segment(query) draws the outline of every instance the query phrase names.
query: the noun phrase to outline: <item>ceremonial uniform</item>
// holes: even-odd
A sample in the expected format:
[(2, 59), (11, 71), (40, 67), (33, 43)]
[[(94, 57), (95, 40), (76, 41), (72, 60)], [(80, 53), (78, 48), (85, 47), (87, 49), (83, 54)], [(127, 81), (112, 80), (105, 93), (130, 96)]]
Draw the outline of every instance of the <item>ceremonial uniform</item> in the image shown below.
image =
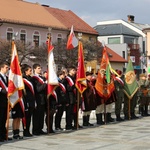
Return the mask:
[(68, 75), (67, 77), (66, 75), (65, 82), (64, 80), (66, 87), (66, 91), (68, 95), (69, 99), (69, 104), (66, 108), (66, 123), (67, 123), (66, 125), (66, 129), (69, 130), (73, 128), (72, 122), (74, 119), (74, 127), (76, 126), (77, 122), (77, 112), (75, 108), (76, 100), (76, 91), (75, 82), (75, 78), (69, 74)]
[(42, 129), (43, 129), (44, 123), (44, 119), (46, 108), (47, 92), (47, 85), (44, 81), (44, 78), (43, 77), (38, 75), (35, 75), (31, 78), (33, 78), (33, 83), (35, 91), (35, 95), (36, 101), (37, 106), (36, 107), (33, 114), (33, 134), (36, 135), (45, 134)]
[[(55, 91), (57, 95), (58, 105), (57, 103), (58, 108), (57, 106), (57, 111), (55, 117), (55, 129), (58, 130), (62, 130), (61, 125), (61, 121), (64, 110), (66, 110), (66, 108), (69, 104), (69, 99), (66, 89), (65, 85), (66, 86), (63, 81), (65, 80), (60, 80), (59, 78), (58, 82), (59, 80), (59, 85), (56, 89)], [(68, 120), (68, 118), (65, 119)], [(66, 117), (68, 117), (67, 115)]]
[(36, 103), (35, 100), (35, 95), (33, 83), (33, 78), (30, 76), (23, 75), (23, 79), (25, 87), (25, 90), (23, 90), (23, 100), (25, 108), (25, 112), (26, 124), (26, 128), (25, 128), (23, 133), (25, 137), (26, 136), (33, 136), (30, 133), (30, 129), (31, 119), (33, 115), (33, 112), (35, 108)]
[[(49, 97), (49, 99), (47, 101), (47, 105), (46, 104), (47, 111), (46, 112), (46, 116), (45, 120), (47, 127), (47, 131), (49, 131), (49, 133), (55, 133), (53, 129), (53, 119), (55, 112), (56, 114), (57, 106), (58, 103), (57, 102), (57, 97), (55, 92), (53, 92)], [(48, 123), (48, 119), (49, 121), (49, 126)], [(48, 107), (49, 104), (49, 108), (47, 108), (47, 107)]]
[(140, 112), (142, 116), (148, 116), (148, 112), (149, 98), (149, 93), (148, 92), (149, 88), (148, 90), (149, 82), (146, 78), (146, 75), (142, 74), (140, 75), (139, 86), (140, 86), (139, 90), (140, 102), (139, 100), (140, 105), (139, 103)]
[[(96, 109), (96, 92), (94, 86), (90, 83), (92, 82), (87, 79), (86, 82), (87, 80), (87, 87), (85, 91), (84, 90), (83, 95), (84, 105), (85, 107), (83, 111), (83, 126), (93, 126), (93, 124), (89, 123), (89, 119), (91, 111)], [(91, 76), (92, 74), (86, 72), (86, 76)]]
[[(124, 83), (121, 77), (119, 78), (120, 77), (115, 77), (114, 79), (115, 91), (117, 100), (115, 102), (115, 107), (116, 121), (123, 121), (123, 120), (120, 116), (122, 107), (122, 103), (124, 99), (124, 92), (123, 91), (124, 87)], [(120, 75), (122, 75), (122, 72), (119, 70), (117, 70), (117, 73)]]
[(8, 82), (8, 78), (7, 76), (5, 81), (4, 76), (4, 75), (0, 73), (0, 142), (4, 142), (2, 141), (6, 140), (6, 127), (5, 127), (7, 116), (7, 107), (8, 103), (7, 94)]

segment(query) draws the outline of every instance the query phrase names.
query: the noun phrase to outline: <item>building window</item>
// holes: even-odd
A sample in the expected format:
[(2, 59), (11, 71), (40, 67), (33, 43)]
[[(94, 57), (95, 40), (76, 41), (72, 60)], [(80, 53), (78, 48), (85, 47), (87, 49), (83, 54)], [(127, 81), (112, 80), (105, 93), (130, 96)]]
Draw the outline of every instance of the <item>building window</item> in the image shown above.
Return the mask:
[(39, 44), (40, 35), (38, 31), (35, 31), (33, 37), (33, 41), (35, 45), (36, 48), (37, 46), (38, 48)]
[(7, 40), (10, 41), (12, 40), (13, 34), (13, 29), (12, 28), (8, 28), (7, 31)]
[(25, 30), (21, 30), (20, 33), (20, 40), (24, 45), (26, 41), (26, 31)]
[(120, 44), (120, 37), (111, 37), (113, 38), (108, 38), (108, 44)]
[(60, 43), (61, 43), (62, 39), (62, 35), (60, 34), (58, 34), (57, 37), (57, 42)]

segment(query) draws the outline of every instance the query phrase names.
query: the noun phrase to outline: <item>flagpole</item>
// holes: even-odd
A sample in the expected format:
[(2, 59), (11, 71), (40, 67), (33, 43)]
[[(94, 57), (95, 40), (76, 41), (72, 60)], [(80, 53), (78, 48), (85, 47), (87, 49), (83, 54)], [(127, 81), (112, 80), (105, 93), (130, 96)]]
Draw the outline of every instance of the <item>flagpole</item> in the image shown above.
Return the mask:
[[(50, 96), (47, 96), (47, 105), (48, 103), (47, 110), (47, 134), (51, 133), (50, 132)], [(51, 41), (51, 32), (52, 28), (49, 27), (48, 30), (49, 31), (48, 35), (47, 39), (48, 37), (48, 49)], [(49, 82), (49, 77), (48, 79), (48, 84)], [(49, 54), (48, 53), (48, 55), (49, 55)], [(48, 60), (49, 62), (49, 59)], [(49, 66), (49, 63), (48, 64)]]
[[(7, 107), (7, 114), (6, 127), (6, 140), (8, 140), (9, 126), (9, 117), (10, 119), (9, 113), (10, 107), (9, 102), (8, 100)], [(14, 46), (14, 41), (16, 36), (17, 36), (18, 33), (15, 33), (17, 34), (12, 37), (12, 50)], [(9, 80), (9, 79), (8, 78), (8, 80)]]
[[(77, 122), (76, 126), (78, 130), (79, 126), (79, 102), (81, 97), (81, 93), (80, 95), (79, 91), (77, 91)], [(79, 41), (77, 42), (80, 42), (82, 38), (82, 33), (78, 33), (78, 37)], [(78, 43), (78, 45), (79, 45), (79, 44)]]
[[(131, 118), (130, 113), (130, 103), (131, 99), (129, 97), (128, 100), (128, 116), (130, 121), (130, 116)], [(130, 47), (127, 48), (128, 56), (128, 63), (130, 59)]]

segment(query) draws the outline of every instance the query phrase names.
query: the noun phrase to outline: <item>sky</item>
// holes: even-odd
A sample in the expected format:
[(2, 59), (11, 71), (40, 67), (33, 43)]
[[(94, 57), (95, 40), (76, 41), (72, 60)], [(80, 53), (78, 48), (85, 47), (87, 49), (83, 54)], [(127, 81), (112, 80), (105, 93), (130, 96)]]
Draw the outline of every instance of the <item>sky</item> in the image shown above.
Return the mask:
[(51, 7), (57, 8), (65, 10), (69, 10), (73, 11), (73, 12), (87, 23), (92, 27), (96, 26), (97, 22), (102, 21), (112, 20), (121, 19), (127, 21), (127, 15), (134, 15), (135, 17), (135, 23), (148, 24), (150, 24), (150, 0), (23, 0), (26, 1), (35, 3), (37, 2), (41, 4), (49, 5)]

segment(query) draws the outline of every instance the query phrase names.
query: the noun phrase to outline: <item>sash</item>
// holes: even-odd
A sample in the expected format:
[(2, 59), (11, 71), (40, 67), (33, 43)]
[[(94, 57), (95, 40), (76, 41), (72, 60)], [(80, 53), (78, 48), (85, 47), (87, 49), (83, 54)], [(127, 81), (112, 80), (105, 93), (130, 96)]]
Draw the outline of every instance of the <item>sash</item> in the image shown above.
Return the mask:
[(3, 82), (1, 78), (0, 79), (0, 86), (1, 86), (3, 90), (4, 88), (7, 92), (7, 87), (4, 82)]
[(56, 100), (58, 103), (58, 100), (57, 95), (55, 91), (54, 92), (53, 90), (52, 95)]
[(66, 93), (66, 89), (64, 85), (61, 83), (59, 83), (59, 85), (61, 89), (64, 93)]
[(118, 77), (115, 77), (116, 80), (123, 86), (124, 86), (124, 83), (122, 79)]
[[(72, 79), (68, 76), (67, 75), (66, 79), (71, 87), (75, 84), (74, 83)], [(74, 89), (73, 92), (76, 96), (76, 89)]]
[(44, 83), (43, 79), (36, 75), (34, 75), (33, 78), (35, 78), (37, 80), (42, 84), (44, 84)]
[(31, 82), (25, 78), (23, 78), (23, 80), (25, 84), (26, 85), (27, 85), (30, 90), (34, 96), (34, 93), (35, 95), (34, 90), (33, 86)]
[(74, 83), (73, 80), (68, 76), (67, 75), (66, 79), (71, 87), (72, 85), (73, 87)]

